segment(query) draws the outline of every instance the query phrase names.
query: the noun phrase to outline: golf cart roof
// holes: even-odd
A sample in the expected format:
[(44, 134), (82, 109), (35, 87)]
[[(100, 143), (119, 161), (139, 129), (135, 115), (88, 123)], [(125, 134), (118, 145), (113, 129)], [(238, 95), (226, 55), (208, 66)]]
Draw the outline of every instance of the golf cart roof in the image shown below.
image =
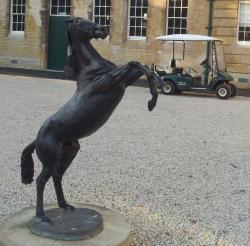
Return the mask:
[(206, 41), (204, 42), (213, 41), (218, 41), (223, 42), (223, 40), (221, 39), (216, 38), (209, 36), (200, 35), (188, 34), (175, 34), (171, 35), (167, 35), (156, 37), (156, 40), (165, 41)]

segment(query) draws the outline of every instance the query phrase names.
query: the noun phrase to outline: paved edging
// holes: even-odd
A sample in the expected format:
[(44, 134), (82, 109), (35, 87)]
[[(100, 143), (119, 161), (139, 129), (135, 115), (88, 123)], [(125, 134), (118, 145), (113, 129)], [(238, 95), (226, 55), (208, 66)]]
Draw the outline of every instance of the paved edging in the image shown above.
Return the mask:
[[(32, 245), (40, 246), (101, 246), (129, 246), (131, 242), (130, 230), (130, 226), (121, 216), (114, 212), (110, 210), (98, 206), (94, 206), (87, 204), (76, 203), (78, 204), (73, 204), (77, 207), (93, 209), (97, 211), (102, 215), (104, 223), (104, 227), (102, 231), (96, 236), (90, 239), (77, 241), (66, 241), (54, 240), (35, 235), (31, 233), (28, 227), (29, 222), (35, 214), (35, 207), (27, 208), (5, 220), (3, 224), (0, 228), (0, 246), (34, 246)], [(57, 206), (54, 204), (52, 205), (46, 206), (46, 209), (54, 208)]]
[[(56, 79), (61, 79), (66, 80), (65, 75), (63, 71), (59, 71), (41, 70), (21, 69), (17, 68), (8, 68), (0, 67), (0, 74), (12, 75), (17, 76), (23, 76), (34, 77), (39, 78), (39, 77), (43, 78)], [(241, 96), (250, 97), (250, 89), (238, 89), (237, 92), (237, 96)], [(148, 84), (146, 80), (144, 79), (140, 79), (134, 83), (133, 86), (146, 87), (148, 87)]]

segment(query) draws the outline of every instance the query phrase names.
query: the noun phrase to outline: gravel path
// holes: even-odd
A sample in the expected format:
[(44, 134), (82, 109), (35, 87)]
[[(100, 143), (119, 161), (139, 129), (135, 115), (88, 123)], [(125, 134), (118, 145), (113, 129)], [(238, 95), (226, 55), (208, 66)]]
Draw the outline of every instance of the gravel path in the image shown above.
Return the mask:
[[(81, 149), (74, 162), (64, 177), (64, 190), (69, 201), (86, 202), (108, 207), (124, 215), (131, 224), (134, 240), (133, 245), (150, 245), (155, 246), (180, 245), (250, 245), (250, 127), (250, 98), (239, 97), (226, 101), (222, 101), (213, 96), (182, 95), (178, 96), (168, 96), (160, 95), (157, 107), (152, 113), (147, 111), (147, 102), (150, 97), (148, 88), (131, 87), (127, 89), (125, 97), (105, 126), (92, 136), (81, 140)], [(1, 150), (0, 193), (0, 221), (27, 206), (35, 205), (35, 183), (29, 186), (21, 185), (19, 162), (22, 149), (34, 139), (43, 121), (60, 107), (74, 92), (76, 84), (65, 81), (0, 75), (0, 101), (1, 109), (0, 146)], [(45, 191), (45, 199), (47, 203), (55, 202), (55, 193), (50, 180)], [(36, 177), (39, 173), (41, 165), (34, 154)]]

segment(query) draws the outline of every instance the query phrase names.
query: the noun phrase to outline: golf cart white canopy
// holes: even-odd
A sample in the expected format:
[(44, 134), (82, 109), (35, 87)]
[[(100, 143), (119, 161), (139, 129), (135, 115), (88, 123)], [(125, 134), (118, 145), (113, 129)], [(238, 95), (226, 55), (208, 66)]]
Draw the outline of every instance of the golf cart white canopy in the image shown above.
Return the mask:
[(206, 41), (204, 42), (213, 41), (218, 41), (223, 42), (223, 40), (221, 39), (216, 38), (208, 36), (201, 35), (185, 34), (175, 34), (171, 35), (167, 35), (156, 37), (156, 40), (163, 41)]

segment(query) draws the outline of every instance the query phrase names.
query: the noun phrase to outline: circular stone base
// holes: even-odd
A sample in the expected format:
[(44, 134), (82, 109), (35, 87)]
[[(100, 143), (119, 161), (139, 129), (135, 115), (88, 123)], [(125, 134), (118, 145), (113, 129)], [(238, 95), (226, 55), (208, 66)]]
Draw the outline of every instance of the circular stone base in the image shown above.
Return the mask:
[[(90, 210), (96, 210), (102, 216), (103, 220), (103, 230), (98, 234), (92, 238), (78, 241), (67, 241), (55, 240), (32, 234), (29, 228), (30, 221), (32, 220), (34, 224), (33, 218), (35, 213), (35, 208), (29, 208), (25, 209), (4, 221), (0, 229), (0, 246), (58, 246), (101, 246), (129, 246), (131, 242), (130, 231), (130, 226), (126, 223), (122, 217), (114, 212), (107, 209), (95, 206), (84, 204), (73, 204), (74, 206), (79, 207), (83, 207)], [(45, 206), (46, 214), (50, 217), (47, 209), (52, 209), (52, 210), (58, 206), (55, 205)], [(82, 209), (78, 209), (77, 208), (78, 212)], [(74, 232), (75, 227), (72, 227)], [(72, 212), (65, 212), (68, 213), (74, 213)]]
[(45, 237), (52, 239), (69, 241), (73, 241), (87, 239), (91, 238), (95, 236), (102, 231), (103, 227), (103, 220), (101, 214), (92, 209), (84, 208), (77, 208), (73, 211), (66, 211), (63, 209), (57, 208), (53, 208), (55, 209), (50, 209), (46, 211), (46, 215), (51, 219), (52, 223), (46, 223), (42, 222), (40, 218), (34, 216), (30, 223), (30, 229), (32, 233)]

